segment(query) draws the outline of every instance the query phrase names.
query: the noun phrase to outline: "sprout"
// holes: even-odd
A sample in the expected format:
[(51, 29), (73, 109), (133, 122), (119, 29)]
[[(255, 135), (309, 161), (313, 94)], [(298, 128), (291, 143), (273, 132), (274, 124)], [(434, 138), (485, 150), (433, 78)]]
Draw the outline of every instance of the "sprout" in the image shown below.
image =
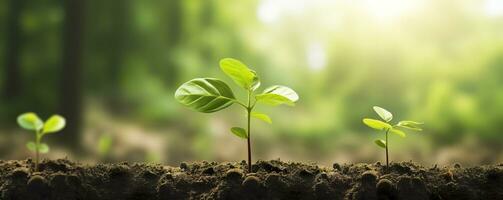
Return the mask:
[(386, 149), (386, 166), (389, 167), (388, 154), (388, 145), (389, 147), (388, 138), (388, 133), (393, 133), (402, 137), (406, 137), (406, 135), (403, 131), (398, 129), (399, 128), (407, 129), (417, 131), (423, 131), (419, 126), (423, 124), (418, 122), (410, 121), (401, 121), (394, 125), (390, 125), (389, 123), (393, 118), (393, 114), (383, 108), (374, 105), (373, 110), (379, 115), (382, 120), (380, 120), (365, 118), (363, 119), (363, 123), (369, 127), (377, 130), (385, 132), (385, 140), (374, 140), (375, 144), (382, 148)]
[(273, 120), (266, 114), (254, 111), (256, 103), (261, 103), (273, 106), (285, 104), (293, 107), (299, 98), (295, 91), (285, 86), (275, 85), (267, 88), (262, 92), (257, 94), (256, 90), (260, 87), (261, 83), (255, 71), (251, 70), (243, 63), (235, 59), (229, 58), (225, 58), (220, 61), (220, 69), (227, 75), (239, 86), (247, 93), (247, 98), (244, 102), (237, 100), (229, 86), (224, 82), (218, 79), (212, 78), (196, 78), (185, 83), (178, 88), (175, 94), (175, 99), (182, 104), (196, 111), (207, 113), (215, 112), (226, 108), (236, 103), (244, 108), (247, 114), (247, 128), (233, 127), (230, 130), (234, 135), (247, 140), (248, 150), (248, 171), (251, 172), (251, 137), (250, 130), (251, 122), (251, 117), (261, 120), (270, 124)]
[(26, 144), (27, 147), (30, 151), (35, 152), (36, 161), (35, 162), (35, 171), (38, 171), (39, 159), (39, 153), (48, 153), (50, 149), (48, 145), (44, 143), (41, 143), (43, 136), (53, 133), (57, 132), (63, 129), (65, 125), (65, 120), (62, 116), (58, 115), (53, 115), (44, 123), (36, 114), (32, 112), (28, 112), (20, 115), (17, 119), (19, 126), (25, 129), (35, 131), (35, 141), (31, 141)]

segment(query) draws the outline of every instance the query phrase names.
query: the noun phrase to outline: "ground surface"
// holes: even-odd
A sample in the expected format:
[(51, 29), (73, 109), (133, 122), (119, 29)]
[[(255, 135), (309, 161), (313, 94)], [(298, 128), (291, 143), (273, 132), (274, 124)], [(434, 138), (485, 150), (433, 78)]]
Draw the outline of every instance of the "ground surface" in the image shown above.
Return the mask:
[(253, 165), (253, 173), (245, 173), (246, 163), (217, 163), (211, 162), (183, 163), (178, 167), (169, 167), (160, 165), (123, 163), (115, 164), (101, 164), (93, 166), (82, 165), (66, 160), (45, 160), (40, 166), (40, 172), (33, 172), (33, 163), (30, 159), (19, 161), (0, 161), (0, 188), (2, 200), (55, 199), (59, 200), (88, 199), (104, 199), (109, 200), (126, 199), (241, 199), (406, 199), (410, 200), (423, 199), (503, 199), (503, 164), (468, 168), (457, 165), (449, 167), (424, 167), (408, 162), (391, 164), (388, 172), (381, 164), (335, 164), (331, 167), (321, 167), (313, 164), (289, 163), (275, 160), (271, 161), (260, 161)]

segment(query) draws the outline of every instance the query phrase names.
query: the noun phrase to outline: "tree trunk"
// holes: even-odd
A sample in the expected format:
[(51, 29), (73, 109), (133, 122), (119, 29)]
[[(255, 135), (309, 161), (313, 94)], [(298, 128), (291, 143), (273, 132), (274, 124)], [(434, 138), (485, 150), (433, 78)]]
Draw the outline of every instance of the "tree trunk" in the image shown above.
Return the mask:
[(61, 95), (60, 99), (61, 113), (67, 120), (67, 125), (62, 134), (58, 136), (66, 147), (75, 153), (78, 153), (81, 148), (80, 142), (81, 138), (82, 110), (83, 103), (82, 87), (83, 63), (82, 54), (83, 50), (84, 20), (85, 0), (71, 0), (69, 1), (64, 1), (64, 10), (65, 14), (63, 32), (63, 46), (62, 50), (63, 54), (62, 60), (61, 83)]
[(20, 60), (20, 47), (22, 43), (21, 39), (20, 30), (20, 15), (24, 0), (9, 0), (7, 21), (6, 44), (5, 51), (6, 49), (6, 58), (5, 69), (4, 76), (5, 74), (3, 93), (5, 98), (10, 101), (16, 98), (20, 93), (20, 64), (19, 66)]

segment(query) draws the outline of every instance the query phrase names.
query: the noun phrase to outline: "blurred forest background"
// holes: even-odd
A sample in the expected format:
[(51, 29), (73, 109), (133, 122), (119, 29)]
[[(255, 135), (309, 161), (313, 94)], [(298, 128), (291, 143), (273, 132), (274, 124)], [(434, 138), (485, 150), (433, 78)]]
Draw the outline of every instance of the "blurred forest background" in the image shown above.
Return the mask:
[[(245, 116), (242, 109), (234, 106), (214, 114), (203, 114), (191, 111), (176, 102), (173, 96), (176, 88), (184, 82), (196, 77), (216, 77), (233, 84), (219, 69), (218, 62), (223, 57), (233, 57), (244, 61), (261, 76), (263, 86), (278, 84), (290, 86), (300, 94), (300, 100), (295, 107), (258, 108), (272, 116), (273, 124), (269, 125), (259, 121), (252, 121), (254, 159), (278, 159), (296, 161), (311, 161), (326, 165), (336, 162), (374, 162), (384, 160), (384, 153), (372, 140), (385, 136), (364, 126), (361, 121), (363, 117), (377, 117), (371, 106), (378, 105), (393, 111), (396, 119), (408, 119), (425, 122), (425, 131), (418, 133), (408, 132), (408, 138), (390, 137), (390, 159), (396, 161), (414, 161), (426, 164), (445, 164), (460, 163), (470, 165), (503, 162), (503, 0), (252, 0), (71, 0), (0, 0), (0, 159), (23, 159), (30, 155), (24, 144), (35, 136), (17, 127), (16, 118), (18, 114), (29, 111), (37, 112), (44, 120), (54, 113), (65, 115), (68, 123), (64, 131), (46, 138), (52, 149), (45, 157), (52, 158), (68, 157), (83, 162), (144, 161), (175, 165), (182, 161), (202, 160), (217, 161), (240, 161), (246, 158), (246, 142), (230, 134), (229, 127), (245, 125)], [(234, 91), (244, 97), (235, 86)]]

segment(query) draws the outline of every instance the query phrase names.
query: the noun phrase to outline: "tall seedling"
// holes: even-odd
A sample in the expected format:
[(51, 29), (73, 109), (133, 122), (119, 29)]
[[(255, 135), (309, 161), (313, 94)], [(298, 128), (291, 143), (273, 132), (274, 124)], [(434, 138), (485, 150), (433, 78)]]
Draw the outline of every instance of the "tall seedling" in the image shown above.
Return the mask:
[(418, 126), (424, 124), (419, 122), (409, 121), (401, 121), (394, 125), (390, 125), (389, 123), (393, 118), (393, 114), (383, 108), (374, 105), (373, 109), (379, 116), (383, 120), (379, 120), (366, 118), (363, 119), (363, 123), (369, 127), (377, 130), (385, 132), (385, 140), (375, 140), (375, 144), (382, 148), (384, 148), (386, 152), (386, 166), (389, 167), (389, 162), (388, 149), (389, 145), (388, 140), (388, 135), (390, 132), (405, 138), (406, 134), (402, 131), (397, 128), (407, 129), (415, 131), (422, 131), (422, 129)]
[(44, 123), (35, 113), (29, 112), (30, 113), (25, 113), (18, 116), (17, 121), (20, 127), (25, 129), (34, 131), (35, 135), (35, 140), (27, 143), (26, 145), (29, 150), (35, 153), (35, 171), (38, 171), (39, 161), (39, 153), (49, 153), (49, 146), (41, 141), (44, 136), (48, 134), (57, 132), (63, 129), (66, 123), (65, 119), (59, 115), (53, 115)]
[(295, 91), (285, 86), (275, 85), (267, 88), (257, 95), (256, 91), (260, 86), (261, 83), (255, 71), (251, 70), (244, 64), (238, 60), (230, 58), (220, 59), (220, 69), (234, 81), (239, 86), (246, 92), (247, 96), (246, 101), (239, 101), (235, 96), (233, 92), (225, 82), (215, 78), (196, 78), (185, 83), (178, 88), (175, 94), (175, 99), (182, 104), (196, 111), (207, 113), (215, 112), (226, 108), (235, 103), (241, 106), (246, 110), (247, 118), (247, 125), (246, 129), (239, 127), (232, 127), (230, 130), (234, 135), (247, 140), (248, 152), (248, 171), (251, 172), (251, 117), (259, 119), (268, 123), (272, 123), (271, 118), (266, 114), (254, 111), (256, 103), (262, 103), (274, 106), (285, 104), (292, 107), (299, 98)]

